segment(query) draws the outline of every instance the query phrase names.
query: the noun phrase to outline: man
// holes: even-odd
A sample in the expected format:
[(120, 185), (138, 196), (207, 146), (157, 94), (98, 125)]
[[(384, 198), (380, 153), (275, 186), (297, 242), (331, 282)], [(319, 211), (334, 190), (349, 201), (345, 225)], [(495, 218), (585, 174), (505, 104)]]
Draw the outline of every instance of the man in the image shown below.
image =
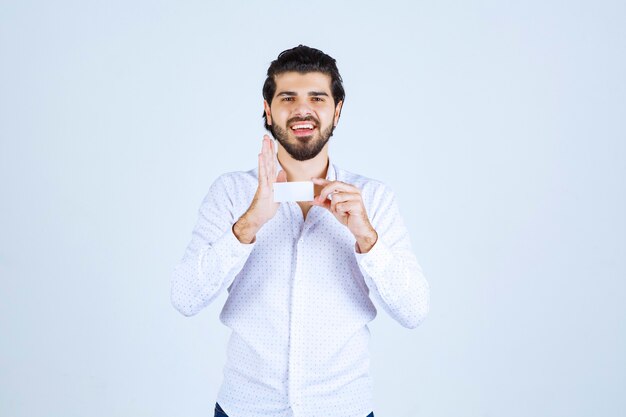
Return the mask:
[[(196, 314), (226, 289), (229, 294), (220, 316), (222, 322), (232, 329), (223, 383), (217, 398), (215, 416), (246, 417), (360, 417), (373, 416), (369, 370), (369, 331), (367, 325), (377, 315), (372, 299), (404, 327), (414, 328), (423, 320), (429, 309), (429, 286), (414, 255), (392, 191), (382, 183), (341, 169), (329, 162), (328, 142), (339, 120), (345, 96), (341, 78), (334, 59), (318, 50), (301, 45), (283, 52), (270, 65), (263, 90), (265, 126), (277, 141), (277, 154), (272, 140), (266, 135), (258, 159), (258, 169), (224, 174), (213, 183), (199, 210), (199, 218), (186, 252), (173, 273), (171, 298), (174, 306), (187, 317)], [(316, 191), (314, 201), (274, 202), (274, 182), (314, 181)]]

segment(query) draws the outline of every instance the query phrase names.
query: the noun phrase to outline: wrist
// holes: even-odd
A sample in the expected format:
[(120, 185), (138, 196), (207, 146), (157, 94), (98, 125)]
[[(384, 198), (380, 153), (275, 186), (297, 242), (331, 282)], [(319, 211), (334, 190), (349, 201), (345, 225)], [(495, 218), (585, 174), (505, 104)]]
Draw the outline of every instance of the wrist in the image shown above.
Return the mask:
[(374, 246), (378, 239), (378, 235), (376, 231), (372, 228), (371, 230), (366, 233), (362, 235), (356, 236), (356, 240), (357, 250), (360, 253), (366, 253), (370, 251), (373, 246)]
[(260, 228), (260, 225), (246, 213), (236, 221), (232, 228), (233, 233), (241, 243), (248, 244), (253, 243), (256, 239), (256, 234)]

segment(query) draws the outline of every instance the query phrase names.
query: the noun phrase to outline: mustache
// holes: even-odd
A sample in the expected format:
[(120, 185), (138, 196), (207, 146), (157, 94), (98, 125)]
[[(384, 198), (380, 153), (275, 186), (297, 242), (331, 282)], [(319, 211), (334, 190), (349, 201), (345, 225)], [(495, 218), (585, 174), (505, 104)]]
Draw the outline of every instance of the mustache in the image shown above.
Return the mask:
[(310, 115), (309, 115), (305, 117), (294, 117), (287, 120), (287, 126), (289, 126), (294, 123), (297, 122), (305, 122), (307, 121), (314, 122), (316, 126), (319, 126), (319, 122), (314, 116)]

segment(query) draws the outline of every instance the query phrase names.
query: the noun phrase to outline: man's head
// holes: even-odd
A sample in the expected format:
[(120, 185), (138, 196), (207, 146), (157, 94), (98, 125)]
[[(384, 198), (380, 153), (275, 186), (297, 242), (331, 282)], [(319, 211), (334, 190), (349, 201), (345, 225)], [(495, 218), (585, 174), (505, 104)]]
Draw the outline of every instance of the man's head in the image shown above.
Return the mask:
[(320, 152), (329, 140), (338, 121), (345, 96), (341, 77), (333, 58), (316, 49), (301, 45), (300, 46), (284, 51), (270, 65), (263, 88), (265, 126), (292, 157), (301, 161), (313, 158)]

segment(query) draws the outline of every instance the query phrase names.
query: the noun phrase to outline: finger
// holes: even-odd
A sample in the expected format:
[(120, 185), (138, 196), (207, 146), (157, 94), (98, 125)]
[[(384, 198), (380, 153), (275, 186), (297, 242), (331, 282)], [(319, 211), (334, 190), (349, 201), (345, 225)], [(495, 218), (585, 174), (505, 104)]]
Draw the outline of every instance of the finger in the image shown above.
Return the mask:
[(360, 194), (348, 192), (338, 191), (337, 191), (332, 194), (332, 201), (337, 203), (341, 202), (350, 201), (355, 201), (360, 199)]
[(322, 207), (329, 210), (330, 212), (331, 208), (331, 200), (327, 199), (320, 201), (319, 202), (318, 197), (314, 197), (312, 204), (316, 206)]
[(334, 209), (331, 209), (331, 213), (343, 224), (347, 224), (349, 216), (352, 214), (350, 213), (345, 211), (345, 205), (350, 203), (349, 202), (345, 202), (343, 203), (339, 203), (335, 205)]
[(276, 173), (277, 168), (275, 158), (275, 154), (274, 141), (270, 139), (269, 138), (270, 146), (270, 153), (269, 151), (270, 157), (271, 173), (270, 177), (273, 182), (276, 180), (277, 176), (277, 171)]
[(267, 184), (271, 184), (274, 180), (272, 176), (272, 167), (270, 161), (271, 161), (270, 154), (270, 150), (271, 142), (268, 136), (266, 134), (264, 137), (264, 150), (263, 155), (265, 167), (266, 178)]
[(335, 182), (330, 182), (321, 189), (320, 193), (316, 198), (317, 201), (322, 202), (326, 201), (330, 193), (334, 192), (337, 187), (337, 183)]
[(262, 165), (262, 169), (259, 169), (259, 178), (263, 177), (263, 182), (264, 184), (268, 184), (267, 177), (268, 176), (266, 158), (265, 156), (267, 152), (267, 145), (268, 147), (267, 141), (266, 134), (263, 138), (262, 143), (262, 147), (260, 155), (260, 164)]
[(354, 214), (358, 211), (359, 207), (358, 203), (354, 201), (346, 201), (348, 202), (343, 202), (335, 204), (335, 212), (340, 215), (346, 215), (350, 214), (350, 215)]
[(324, 186), (331, 182), (332, 181), (326, 180), (328, 179), (318, 178), (312, 177), (311, 180), (314, 184)]
[(357, 188), (348, 184), (337, 181), (333, 181), (322, 189), (318, 198), (320, 202), (327, 199), (328, 195), (336, 191), (343, 191), (348, 192), (353, 191)]
[(265, 135), (263, 139), (264, 145), (264, 152), (265, 156), (268, 156), (270, 154), (271, 150), (271, 141), (267, 135)]
[(258, 155), (258, 165), (259, 167), (258, 172), (258, 176), (259, 186), (265, 186), (266, 184), (266, 180), (267, 176), (265, 168), (265, 163), (264, 158), (262, 153), (261, 153), (259, 154)]
[(274, 153), (274, 144), (272, 139), (268, 137), (267, 139), (268, 143), (267, 160), (269, 169), (268, 172), (270, 182), (274, 182), (276, 178), (276, 171)]
[(268, 184), (271, 184), (273, 180), (271, 177), (271, 166), (269, 162), (269, 157), (268, 159), (267, 154), (266, 152), (263, 156), (264, 160), (266, 176), (266, 180)]
[(353, 201), (357, 201), (354, 195), (349, 193), (337, 192), (332, 194), (332, 200), (330, 200), (330, 207), (332, 212), (336, 212), (336, 208), (338, 204), (343, 204), (347, 202)]
[(330, 205), (331, 211), (335, 212), (337, 204), (352, 201), (359, 201), (360, 195), (352, 193), (341, 192), (337, 192), (332, 195), (332, 200), (330, 201)]
[(266, 148), (267, 144), (267, 135), (264, 135), (263, 139), (262, 140), (262, 146), (261, 153), (265, 153)]
[(330, 211), (333, 213), (337, 213), (337, 206), (338, 202), (336, 202), (334, 198), (330, 201)]
[[(312, 177), (311, 180), (313, 182), (314, 186), (314, 196), (318, 196), (321, 191), (326, 185), (331, 183), (331, 181), (321, 178)], [(317, 197), (314, 197), (314, 201), (315, 201)]]

